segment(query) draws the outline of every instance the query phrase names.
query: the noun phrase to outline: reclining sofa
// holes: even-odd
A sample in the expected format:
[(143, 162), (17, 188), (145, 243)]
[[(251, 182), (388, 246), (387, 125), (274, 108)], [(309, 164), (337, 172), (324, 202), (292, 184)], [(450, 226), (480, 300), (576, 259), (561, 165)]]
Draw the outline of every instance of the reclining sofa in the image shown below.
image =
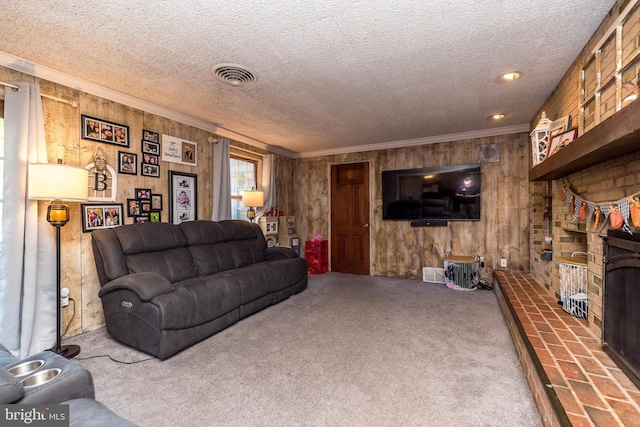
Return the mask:
[(200, 220), (177, 225), (166, 223), (139, 223), (92, 231), (92, 245), (101, 289), (99, 293), (102, 303), (108, 333), (120, 342), (156, 356), (163, 360), (237, 322), (241, 319), (304, 290), (307, 285), (307, 263), (290, 248), (282, 247), (268, 248), (263, 233), (257, 224), (239, 220), (230, 220), (217, 222)]
[(99, 426), (122, 427), (136, 427), (134, 424), (118, 416), (102, 404), (94, 400), (95, 395), (93, 379), (90, 373), (86, 368), (51, 351), (44, 351), (19, 360), (5, 347), (0, 343), (0, 404), (7, 404), (18, 405), (15, 410), (8, 408), (0, 415), (0, 426), (4, 421), (17, 425), (30, 424), (8, 419), (8, 412), (19, 412), (26, 405), (46, 405), (57, 404), (68, 405), (69, 413), (68, 426), (73, 427), (95, 427)]

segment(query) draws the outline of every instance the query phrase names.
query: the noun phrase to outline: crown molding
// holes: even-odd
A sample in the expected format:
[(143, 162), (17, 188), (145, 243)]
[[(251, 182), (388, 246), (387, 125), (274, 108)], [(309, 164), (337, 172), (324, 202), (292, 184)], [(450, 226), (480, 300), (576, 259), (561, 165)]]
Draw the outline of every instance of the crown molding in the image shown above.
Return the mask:
[(504, 127), (479, 130), (458, 133), (433, 136), (413, 139), (393, 141), (381, 143), (354, 146), (323, 150), (300, 152), (296, 158), (307, 158), (343, 154), (399, 148), (463, 140), (503, 135), (520, 133), (524, 132), (528, 133), (530, 129), (530, 123), (515, 125)]
[(214, 123), (175, 111), (124, 93), (107, 88), (101, 85), (90, 82), (40, 64), (35, 63), (0, 50), (0, 65), (13, 70), (96, 96), (172, 120), (176, 121), (213, 133), (217, 135), (250, 145), (263, 150), (292, 158), (296, 157), (297, 153), (278, 146), (274, 146), (219, 126)]

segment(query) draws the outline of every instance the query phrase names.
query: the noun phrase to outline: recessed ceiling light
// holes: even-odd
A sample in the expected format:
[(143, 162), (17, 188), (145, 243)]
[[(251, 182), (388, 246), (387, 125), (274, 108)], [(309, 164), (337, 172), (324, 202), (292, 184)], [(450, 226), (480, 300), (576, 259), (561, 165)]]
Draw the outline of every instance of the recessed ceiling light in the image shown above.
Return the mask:
[(501, 113), (499, 114), (495, 114), (489, 117), (488, 119), (491, 120), (498, 120), (503, 119), (506, 115)]
[(521, 77), (521, 73), (517, 71), (513, 71), (500, 75), (496, 80), (499, 82), (506, 82), (513, 81)]

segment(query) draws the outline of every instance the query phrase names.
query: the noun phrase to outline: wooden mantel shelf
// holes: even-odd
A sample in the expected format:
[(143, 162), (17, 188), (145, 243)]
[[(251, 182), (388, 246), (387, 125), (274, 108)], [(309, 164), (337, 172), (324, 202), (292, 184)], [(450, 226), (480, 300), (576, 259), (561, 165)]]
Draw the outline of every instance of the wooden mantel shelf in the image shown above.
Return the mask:
[(560, 178), (621, 155), (640, 150), (640, 99), (622, 109), (586, 133), (575, 140), (569, 145), (529, 170), (529, 181), (546, 181)]

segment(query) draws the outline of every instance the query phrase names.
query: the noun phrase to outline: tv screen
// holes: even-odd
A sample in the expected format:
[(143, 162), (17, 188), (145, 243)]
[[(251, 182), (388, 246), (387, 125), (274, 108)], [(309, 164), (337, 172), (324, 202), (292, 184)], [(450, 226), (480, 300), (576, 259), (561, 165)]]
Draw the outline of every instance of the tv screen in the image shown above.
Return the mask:
[(388, 220), (461, 220), (476, 221), (480, 219), (481, 176), (479, 164), (464, 165), (420, 168), (400, 170), (382, 171), (382, 185), (383, 219)]

